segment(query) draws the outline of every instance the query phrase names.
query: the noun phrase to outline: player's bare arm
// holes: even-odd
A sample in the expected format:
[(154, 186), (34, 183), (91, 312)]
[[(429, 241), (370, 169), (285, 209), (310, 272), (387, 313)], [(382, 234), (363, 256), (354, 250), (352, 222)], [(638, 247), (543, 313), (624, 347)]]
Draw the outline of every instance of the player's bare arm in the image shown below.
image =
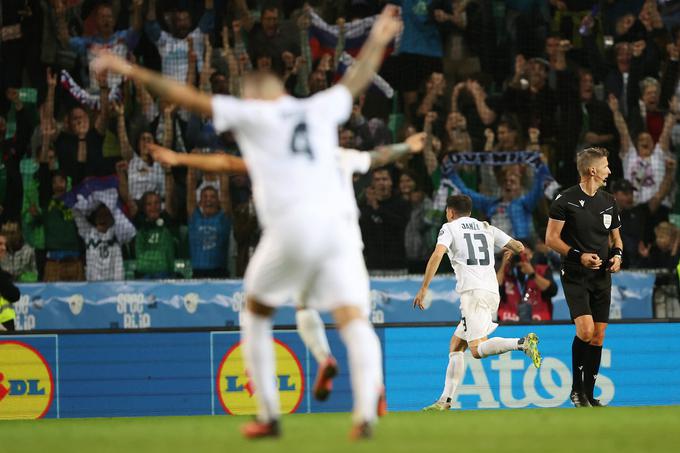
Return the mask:
[(398, 160), (405, 156), (421, 153), (425, 145), (426, 133), (422, 132), (410, 136), (402, 143), (385, 146), (372, 151), (370, 151), (371, 161), (371, 168), (382, 167)]
[(609, 260), (609, 266), (608, 270), (612, 273), (620, 272), (622, 260), (623, 246), (622, 239), (620, 233), (620, 228), (617, 228), (610, 231), (610, 241), (612, 244), (612, 250), (613, 254)]
[(381, 63), (387, 46), (401, 30), (402, 23), (398, 16), (398, 8), (393, 5), (387, 5), (377, 19), (372, 28), (368, 39), (362, 48), (355, 62), (346, 72), (339, 83), (345, 85), (354, 98), (364, 91), (369, 85)]
[[(561, 233), (565, 223), (566, 222), (550, 218), (547, 225), (545, 242), (547, 246), (558, 253), (563, 256), (568, 256), (572, 248), (561, 239)], [(598, 255), (594, 253), (578, 251), (577, 251), (571, 253), (580, 253), (580, 261), (583, 266), (592, 269), (598, 269), (602, 266), (602, 261)]]
[(247, 173), (247, 169), (243, 160), (237, 157), (221, 153), (200, 154), (196, 153), (178, 153), (158, 145), (150, 144), (149, 147), (154, 160), (162, 165), (173, 166), (183, 166), (197, 169), (203, 171), (217, 173), (232, 173), (243, 174)]
[(523, 252), (524, 250), (524, 246), (521, 242), (514, 239), (512, 239), (503, 247), (508, 250), (509, 250), (515, 254), (518, 254)]
[(129, 62), (107, 51), (100, 51), (91, 64), (93, 69), (98, 73), (109, 71), (120, 74), (125, 77), (141, 83), (153, 94), (195, 113), (203, 115), (212, 115), (211, 96), (201, 92), (192, 86), (179, 83), (160, 74)]
[(428, 261), (422, 284), (414, 300), (413, 306), (422, 310), (425, 308), (423, 304), (426, 292), (432, 279), (434, 277), (443, 257), (447, 250), (446, 246), (438, 243), (433, 253)]

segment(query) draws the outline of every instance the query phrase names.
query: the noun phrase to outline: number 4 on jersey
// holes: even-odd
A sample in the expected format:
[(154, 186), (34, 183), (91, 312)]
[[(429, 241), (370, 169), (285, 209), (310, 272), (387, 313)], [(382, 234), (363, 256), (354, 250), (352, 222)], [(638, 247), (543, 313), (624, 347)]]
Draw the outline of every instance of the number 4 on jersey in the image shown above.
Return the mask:
[(306, 154), (310, 159), (314, 159), (309, 141), (309, 137), (307, 129), (307, 125), (304, 121), (297, 124), (293, 132), (290, 147), (294, 155), (295, 154)]

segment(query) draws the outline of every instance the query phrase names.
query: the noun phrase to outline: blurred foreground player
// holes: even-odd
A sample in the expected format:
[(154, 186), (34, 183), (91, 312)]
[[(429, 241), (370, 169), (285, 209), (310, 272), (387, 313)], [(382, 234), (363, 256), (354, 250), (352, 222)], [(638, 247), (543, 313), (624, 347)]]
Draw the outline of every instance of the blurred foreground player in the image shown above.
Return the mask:
[(243, 100), (227, 96), (208, 96), (189, 86), (179, 84), (107, 53), (100, 54), (93, 63), (96, 71), (110, 70), (143, 83), (153, 92), (197, 114), (211, 115), (217, 132), (231, 130), (244, 156), (253, 185), (253, 194), (264, 233), (244, 277), (247, 305), (242, 320), (242, 336), (246, 366), (255, 385), (258, 402), (257, 419), (243, 426), (243, 433), (248, 439), (279, 435), (280, 405), (276, 382), (271, 318), (276, 308), (314, 286), (323, 287), (322, 298), (315, 302), (318, 307), (332, 312), (348, 351), (354, 397), (354, 425), (350, 434), (352, 438), (367, 438), (376, 419), (379, 395), (382, 390), (380, 342), (367, 318), (361, 288), (353, 283), (364, 259), (359, 250), (345, 245), (351, 242), (353, 229), (349, 221), (350, 213), (335, 207), (342, 204), (342, 181), (337, 172), (337, 127), (347, 121), (351, 113), (354, 97), (367, 88), (382, 59), (385, 49), (402, 27), (395, 7), (387, 5), (374, 24), (369, 37), (353, 66), (348, 69), (339, 84), (308, 99), (299, 100), (286, 95), (282, 82), (271, 74), (261, 73), (248, 74), (243, 79)]
[(580, 183), (567, 189), (559, 194), (551, 206), (546, 234), (546, 245), (560, 254), (562, 259), (561, 278), (565, 296), (577, 332), (572, 345), (572, 364), (573, 380), (570, 398), (576, 407), (602, 406), (601, 402), (593, 397), (595, 382), (599, 369), (605, 330), (608, 323), (611, 298), (611, 273), (619, 272), (623, 255), (619, 212), (614, 196), (602, 190), (611, 172), (608, 165), (608, 150), (594, 147), (585, 149), (577, 154), (577, 168), (580, 175)]
[[(418, 133), (409, 137), (402, 143), (387, 146), (368, 152), (340, 148), (339, 159), (339, 165), (343, 181), (342, 190), (342, 211), (347, 212), (351, 215), (349, 221), (353, 230), (352, 236), (353, 240), (348, 246), (356, 247), (359, 253), (362, 254), (363, 246), (361, 232), (359, 226), (359, 212), (354, 191), (353, 178), (355, 174), (366, 174), (369, 170), (385, 166), (410, 154), (419, 153), (424, 149), (426, 133)], [(331, 354), (323, 322), (317, 310), (312, 308), (317, 304), (313, 301), (323, 296), (324, 287), (318, 285), (324, 283), (319, 281), (317, 285), (302, 295), (296, 317), (298, 331), (303, 341), (312, 353), (318, 363), (319, 367), (313, 389), (314, 396), (321, 401), (327, 399), (332, 387), (332, 379), (338, 373), (337, 363)], [(364, 304), (367, 310), (366, 317), (370, 308), (370, 294), (369, 279), (364, 260), (356, 274), (361, 276), (361, 281), (356, 283), (362, 287)], [(383, 400), (379, 411), (384, 409)]]
[(468, 195), (452, 195), (447, 200), (446, 214), (448, 222), (441, 227), (435, 249), (427, 265), (422, 285), (414, 299), (414, 307), (422, 309), (428, 287), (438, 268), (445, 253), (447, 253), (456, 276), (456, 291), (460, 296), (461, 320), (452, 336), (450, 344), (449, 363), (447, 368), (444, 389), (440, 399), (423, 410), (444, 411), (450, 409), (453, 396), (458, 385), (462, 379), (464, 371), (464, 352), (469, 347), (474, 358), (479, 359), (515, 350), (521, 350), (530, 358), (537, 369), (541, 366), (541, 358), (537, 345), (539, 340), (537, 334), (531, 333), (522, 338), (487, 337), (499, 326), (493, 320), (498, 310), (500, 299), (494, 261), (494, 250), (503, 248), (517, 254), (524, 250), (523, 243), (513, 239), (501, 230), (495, 227), (471, 217), (472, 201)]
[[(358, 211), (353, 185), (353, 175), (366, 173), (371, 169), (387, 165), (410, 154), (420, 153), (424, 149), (425, 133), (419, 133), (408, 137), (404, 143), (390, 145), (368, 152), (340, 148), (339, 158), (338, 162), (344, 183), (342, 187), (342, 201), (347, 206), (340, 208), (354, 215), (351, 225), (354, 230), (352, 245), (362, 249), (363, 245), (358, 224)], [(338, 372), (337, 362), (331, 353), (323, 321), (318, 311), (310, 307), (315, 307), (314, 299), (322, 297), (323, 287), (315, 287), (300, 295), (298, 309), (296, 313), (297, 330), (305, 344), (312, 353), (319, 366), (313, 389), (314, 398), (322, 401), (327, 399), (332, 389), (332, 381)], [(224, 154), (195, 154), (177, 153), (157, 145), (150, 145), (154, 161), (164, 165), (175, 166), (186, 166), (205, 171), (239, 173), (246, 172), (245, 163), (239, 158)], [(367, 309), (370, 305), (370, 292), (368, 274), (362, 261), (361, 282), (354, 282), (363, 288), (364, 292), (363, 300)], [(383, 399), (379, 410), (385, 410)]]

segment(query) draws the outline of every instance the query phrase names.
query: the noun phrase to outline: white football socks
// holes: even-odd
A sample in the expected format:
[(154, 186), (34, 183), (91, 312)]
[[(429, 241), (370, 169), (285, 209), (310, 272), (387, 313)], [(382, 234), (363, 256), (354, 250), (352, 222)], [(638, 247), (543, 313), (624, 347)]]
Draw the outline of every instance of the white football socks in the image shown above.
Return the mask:
[(280, 410), (279, 396), (277, 386), (275, 358), (271, 318), (256, 315), (247, 310), (242, 314), (241, 337), (243, 346), (245, 365), (247, 371), (255, 387), (255, 394), (257, 401), (257, 419), (262, 422), (268, 422), (279, 418)]
[(364, 319), (353, 319), (339, 331), (347, 348), (354, 402), (354, 409), (353, 418), (355, 423), (367, 422), (372, 423), (377, 419), (377, 403), (382, 387), (382, 360), (379, 340), (368, 320)]
[(512, 338), (508, 339), (499, 337), (493, 337), (477, 345), (477, 351), (482, 358), (494, 355), (498, 355), (510, 351), (520, 349), (519, 340), (518, 338)]
[(330, 356), (330, 350), (324, 324), (318, 311), (311, 309), (301, 309), (296, 312), (296, 320), (298, 332), (303, 342), (309, 349), (316, 360), (320, 364)]
[(456, 390), (458, 385), (462, 379), (464, 371), (464, 352), (450, 352), (443, 392), (439, 400), (446, 403), (448, 398), (452, 398)]

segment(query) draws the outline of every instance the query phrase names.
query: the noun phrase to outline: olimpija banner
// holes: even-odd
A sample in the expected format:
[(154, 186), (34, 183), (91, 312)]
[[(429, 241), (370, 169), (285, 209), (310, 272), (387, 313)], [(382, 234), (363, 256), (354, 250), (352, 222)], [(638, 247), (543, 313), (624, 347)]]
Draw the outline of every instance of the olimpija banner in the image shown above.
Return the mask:
[[(245, 301), (241, 280), (184, 281), (130, 281), (93, 283), (20, 284), (22, 299), (15, 305), (18, 330), (171, 328), (178, 327), (231, 327), (239, 325), (239, 314)], [(412, 309), (412, 301), (421, 284), (420, 276), (397, 278), (375, 278), (371, 280), (371, 317), (374, 324), (392, 323), (455, 322), (460, 319), (459, 296), (454, 290), (456, 280), (451, 276), (436, 277), (432, 282), (425, 304), (428, 309), (421, 311)], [(614, 275), (613, 281), (611, 319), (644, 319), (653, 317), (652, 302), (655, 275), (624, 272)], [(569, 320), (569, 314), (557, 273), (554, 277), (559, 289), (557, 296), (553, 298), (554, 320)], [(277, 312), (275, 323), (280, 326), (295, 325), (295, 311), (292, 303)], [(324, 315), (326, 321), (331, 322), (330, 316)]]

